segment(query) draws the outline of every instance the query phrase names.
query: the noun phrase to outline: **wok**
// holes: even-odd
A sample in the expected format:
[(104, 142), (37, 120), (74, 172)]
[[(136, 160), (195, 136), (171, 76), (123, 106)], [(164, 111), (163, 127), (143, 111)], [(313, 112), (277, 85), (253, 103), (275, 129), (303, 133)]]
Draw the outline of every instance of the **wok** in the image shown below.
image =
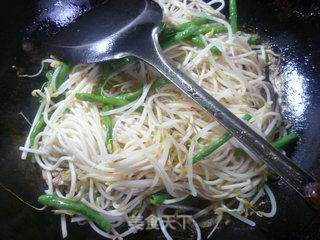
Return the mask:
[[(320, 60), (320, 1), (286, 0), (242, 0), (238, 2), (240, 26), (248, 31), (259, 33), (263, 40), (269, 42), (276, 52), (280, 53), (283, 59), (281, 68), (285, 77), (284, 90), (281, 96), (283, 103), (282, 113), (286, 122), (292, 125), (292, 129), (300, 134), (301, 139), (298, 144), (288, 149), (289, 156), (306, 171), (319, 179), (320, 167), (319, 159), (320, 151), (320, 70), (316, 67)], [(44, 4), (53, 3), (54, 1), (32, 1), (2, 0), (0, 10), (0, 154), (0, 182), (11, 189), (27, 201), (37, 205), (36, 200), (45, 187), (38, 167), (28, 161), (21, 161), (18, 147), (24, 143), (29, 127), (19, 113), (23, 112), (30, 120), (34, 117), (38, 104), (37, 99), (32, 98), (30, 93), (34, 88), (38, 88), (43, 82), (43, 76), (32, 79), (22, 78), (17, 78), (16, 71), (11, 65), (16, 65), (21, 72), (34, 72), (40, 67), (41, 51), (33, 47), (25, 40), (26, 28), (34, 18), (42, 13), (38, 11), (39, 7), (46, 11)], [(277, 215), (271, 219), (252, 217), (257, 223), (257, 227), (250, 227), (238, 221), (234, 220), (229, 224), (220, 228), (214, 235), (213, 239), (244, 239), (248, 240), (261, 239), (320, 239), (320, 220), (298, 195), (280, 179), (268, 183), (276, 195), (278, 206)], [(49, 212), (38, 212), (23, 204), (0, 188), (0, 229), (0, 239), (61, 239), (59, 218), (48, 214)], [(64, 8), (64, 17), (59, 24), (65, 24), (64, 20), (68, 22), (99, 1), (69, 0), (69, 8)], [(68, 224), (69, 239), (101, 239), (87, 225), (81, 226), (74, 224)], [(162, 235), (157, 231), (144, 231), (130, 237), (129, 239), (163, 239)], [(187, 235), (181, 232), (176, 232), (175, 239), (187, 239), (192, 237), (192, 233)], [(43, 26), (43, 30), (53, 31), (50, 25)], [(28, 28), (26, 32), (34, 30)], [(65, 1), (55, 1), (61, 3)]]

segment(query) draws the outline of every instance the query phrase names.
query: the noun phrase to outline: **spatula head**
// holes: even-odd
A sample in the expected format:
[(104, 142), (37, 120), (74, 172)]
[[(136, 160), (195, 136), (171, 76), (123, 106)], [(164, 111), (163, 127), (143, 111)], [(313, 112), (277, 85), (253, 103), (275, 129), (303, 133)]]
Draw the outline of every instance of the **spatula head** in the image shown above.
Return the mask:
[(135, 55), (135, 52), (144, 51), (149, 42), (152, 41), (152, 33), (159, 28), (162, 18), (162, 10), (158, 4), (150, 0), (110, 0), (96, 7), (85, 13), (63, 29), (54, 36), (46, 39), (44, 45), (47, 51), (59, 58), (67, 60), (76, 63), (91, 63), (104, 61), (112, 59), (121, 58), (130, 55)]

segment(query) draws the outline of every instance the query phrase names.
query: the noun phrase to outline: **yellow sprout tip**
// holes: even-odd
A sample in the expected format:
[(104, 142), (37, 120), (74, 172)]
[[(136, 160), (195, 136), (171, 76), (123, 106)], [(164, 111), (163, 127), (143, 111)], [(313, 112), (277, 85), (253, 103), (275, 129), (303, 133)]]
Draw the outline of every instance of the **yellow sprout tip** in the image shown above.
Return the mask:
[(31, 93), (31, 94), (33, 97), (37, 97), (38, 96), (36, 92), (36, 90), (33, 90)]
[(54, 61), (49, 65), (53, 68), (57, 68), (63, 63), (59, 61), (58, 61)]

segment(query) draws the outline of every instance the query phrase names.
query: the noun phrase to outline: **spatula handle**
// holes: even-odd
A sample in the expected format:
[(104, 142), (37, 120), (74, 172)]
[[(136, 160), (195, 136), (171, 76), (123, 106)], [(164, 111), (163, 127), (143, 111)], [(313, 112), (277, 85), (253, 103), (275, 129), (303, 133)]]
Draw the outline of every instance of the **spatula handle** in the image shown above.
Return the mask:
[(307, 202), (316, 210), (319, 215), (320, 213), (320, 183), (318, 182), (312, 182), (314, 183), (309, 183), (305, 188), (305, 195), (304, 197)]

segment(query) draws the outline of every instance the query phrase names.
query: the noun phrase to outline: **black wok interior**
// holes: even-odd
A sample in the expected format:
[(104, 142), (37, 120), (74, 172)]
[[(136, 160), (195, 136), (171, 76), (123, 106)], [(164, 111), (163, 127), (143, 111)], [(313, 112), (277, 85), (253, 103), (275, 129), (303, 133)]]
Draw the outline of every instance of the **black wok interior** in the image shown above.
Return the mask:
[[(317, 66), (320, 62), (320, 1), (286, 0), (239, 0), (239, 21), (243, 29), (259, 33), (265, 41), (269, 42), (274, 48), (275, 52), (279, 52), (283, 58), (282, 68), (285, 78), (283, 98), (284, 102), (283, 113), (284, 118), (301, 137), (300, 142), (288, 150), (290, 157), (304, 169), (315, 177), (319, 179), (320, 167), (319, 159), (320, 153), (320, 70)], [(21, 161), (18, 147), (24, 144), (29, 127), (19, 113), (23, 112), (29, 119), (33, 118), (38, 105), (38, 100), (32, 97), (30, 93), (35, 88), (40, 87), (44, 80), (43, 76), (32, 79), (16, 77), (16, 71), (11, 65), (15, 65), (22, 72), (35, 72), (39, 67), (41, 52), (27, 41), (23, 41), (26, 26), (38, 13), (37, 9), (55, 1), (33, 1), (3, 0), (0, 7), (0, 151), (0, 183), (8, 187), (24, 199), (36, 205), (36, 198), (45, 188), (39, 168), (28, 161)], [(278, 212), (275, 218), (269, 219), (252, 217), (257, 223), (257, 227), (250, 227), (235, 220), (228, 225), (223, 227), (213, 235), (212, 239), (244, 239), (248, 240), (261, 239), (279, 240), (284, 239), (308, 239), (313, 240), (320, 239), (320, 220), (306, 204), (285, 184), (280, 179), (269, 183), (276, 196), (278, 204)], [(0, 239), (61, 239), (59, 217), (50, 215), (48, 209), (44, 212), (37, 212), (18, 201), (0, 187)], [(68, 224), (69, 235), (68, 239), (101, 239), (89, 226), (80, 226), (73, 224)], [(130, 237), (129, 239), (163, 239), (162, 233), (155, 231), (144, 231)], [(87, 0), (69, 0), (72, 6), (76, 8), (78, 14), (89, 8), (91, 3)], [(191, 239), (194, 234), (176, 233), (175, 239)], [(72, 14), (64, 17), (68, 21), (77, 16)], [(51, 25), (46, 25), (46, 30), (54, 31)], [(207, 237), (203, 230), (203, 238)], [(94, 4), (98, 1), (90, 1)]]

